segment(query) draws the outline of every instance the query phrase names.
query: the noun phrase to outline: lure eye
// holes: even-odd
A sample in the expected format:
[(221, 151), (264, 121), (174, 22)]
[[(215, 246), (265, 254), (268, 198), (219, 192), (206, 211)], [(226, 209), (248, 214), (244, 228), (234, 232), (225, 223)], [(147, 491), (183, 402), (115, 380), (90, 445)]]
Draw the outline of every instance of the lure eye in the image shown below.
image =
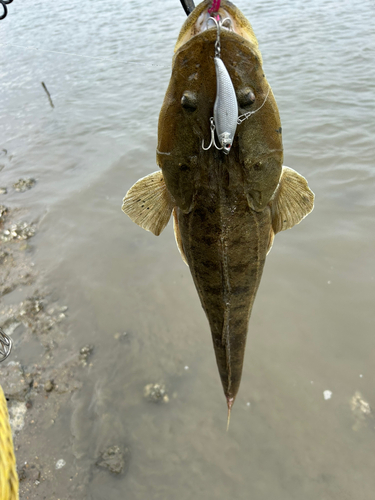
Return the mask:
[(231, 143), (227, 143), (223, 145), (223, 151), (225, 154), (229, 154), (231, 146)]
[(198, 101), (197, 94), (194, 92), (188, 91), (184, 91), (184, 92), (181, 99), (181, 104), (184, 109), (190, 112), (192, 112), (196, 110), (198, 105)]

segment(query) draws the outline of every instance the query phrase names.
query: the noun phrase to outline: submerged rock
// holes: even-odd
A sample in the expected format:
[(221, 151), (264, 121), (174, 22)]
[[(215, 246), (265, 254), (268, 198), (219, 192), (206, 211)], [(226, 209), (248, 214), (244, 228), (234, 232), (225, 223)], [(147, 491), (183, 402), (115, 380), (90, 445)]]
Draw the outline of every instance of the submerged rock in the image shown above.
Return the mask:
[(46, 392), (51, 392), (54, 388), (54, 384), (53, 380), (47, 380), (44, 385), (44, 388)]
[(21, 431), (25, 425), (25, 415), (27, 411), (27, 407), (25, 402), (19, 401), (14, 401), (9, 404), (8, 408), (9, 416), (9, 422), (13, 433)]
[(130, 452), (129, 448), (126, 448), (122, 451), (119, 446), (113, 446), (108, 448), (108, 449), (101, 453), (101, 456), (96, 463), (97, 466), (109, 470), (111, 473), (116, 474), (126, 473), (127, 471), (130, 459)]
[(367, 424), (371, 422), (373, 423), (374, 416), (371, 408), (368, 402), (367, 402), (359, 391), (356, 391), (350, 401), (350, 405), (353, 415), (355, 422), (353, 426), (353, 430), (358, 431)]
[(6, 206), (2, 205), (0, 205), (0, 223), (3, 222), (4, 222), (6, 215), (8, 212), (8, 208)]
[(80, 352), (79, 359), (82, 365), (85, 366), (87, 365), (88, 359), (92, 353), (94, 349), (94, 346), (90, 345), (86, 345), (80, 349)]
[(10, 361), (7, 365), (0, 368), (0, 378), (3, 390), (5, 395), (8, 400), (24, 401), (26, 395), (30, 388), (30, 381), (26, 377), (22, 368), (19, 362)]
[(163, 402), (168, 403), (169, 401), (169, 397), (166, 391), (165, 385), (156, 383), (154, 384), (149, 384), (144, 387), (144, 397), (150, 401), (155, 402), (157, 403), (162, 401)]
[(19, 192), (23, 192), (30, 189), (36, 184), (36, 180), (32, 178), (24, 179), (22, 178), (15, 182), (13, 186), (15, 190)]
[(0, 233), (0, 239), (5, 242), (13, 240), (25, 240), (35, 235), (35, 228), (34, 224), (29, 224), (25, 222), (22, 222), (14, 224), (9, 228), (4, 230)]

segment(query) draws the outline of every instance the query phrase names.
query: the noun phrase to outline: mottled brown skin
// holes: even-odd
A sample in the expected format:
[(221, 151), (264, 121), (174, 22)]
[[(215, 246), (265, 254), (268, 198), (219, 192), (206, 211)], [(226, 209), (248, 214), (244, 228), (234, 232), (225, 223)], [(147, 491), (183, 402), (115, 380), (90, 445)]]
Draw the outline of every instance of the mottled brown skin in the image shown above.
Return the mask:
[[(174, 58), (172, 76), (159, 118), (158, 163), (162, 170), (165, 183), (177, 206), (176, 210), (183, 248), (203, 307), (209, 320), (217, 362), (225, 395), (230, 407), (238, 391), (241, 377), (249, 318), (262, 273), (272, 233), (270, 209), (267, 205), (279, 182), (283, 157), (280, 120), (276, 103), (263, 73), (259, 52), (251, 43), (235, 33), (223, 30), (221, 37), (221, 54), (236, 91), (240, 114), (260, 108), (269, 92), (265, 105), (255, 114), (238, 126), (232, 149), (228, 156), (213, 148), (205, 152), (202, 148), (202, 137), (206, 147), (210, 141), (209, 119), (212, 115), (216, 92), (216, 80), (213, 56), (217, 30), (211, 29), (197, 35), (179, 48)], [(250, 89), (255, 96), (255, 102), (250, 102)]]

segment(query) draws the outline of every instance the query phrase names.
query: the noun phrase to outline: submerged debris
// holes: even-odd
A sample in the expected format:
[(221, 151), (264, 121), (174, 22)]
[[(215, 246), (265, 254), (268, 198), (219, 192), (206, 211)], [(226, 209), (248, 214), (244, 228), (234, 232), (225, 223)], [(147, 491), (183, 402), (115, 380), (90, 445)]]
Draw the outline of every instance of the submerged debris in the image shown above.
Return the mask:
[(370, 415), (371, 413), (371, 408), (368, 402), (365, 401), (359, 391), (356, 391), (354, 395), (351, 400), (351, 408), (353, 412), (359, 415)]
[(130, 459), (130, 452), (129, 448), (125, 448), (123, 452), (120, 447), (115, 445), (116, 446), (109, 447), (108, 449), (101, 453), (101, 456), (96, 463), (97, 466), (103, 468), (107, 469), (114, 474), (120, 474), (127, 471)]
[(56, 462), (55, 467), (58, 470), (62, 468), (66, 465), (66, 461), (62, 459), (60, 459)]
[(35, 235), (36, 228), (34, 224), (29, 224), (25, 222), (21, 222), (13, 224), (9, 229), (3, 230), (0, 234), (0, 240), (7, 242), (13, 240), (25, 240)]
[(94, 349), (94, 346), (90, 345), (86, 345), (80, 349), (80, 353), (79, 358), (80, 361), (83, 366), (86, 366), (88, 362), (88, 359), (92, 353)]
[(54, 388), (54, 381), (52, 380), (47, 380), (44, 385), (44, 388), (46, 392), (51, 392)]
[(0, 204), (0, 297), (9, 293), (16, 289), (20, 285), (29, 285), (34, 281), (35, 275), (32, 268), (34, 265), (29, 259), (31, 252), (24, 252), (29, 248), (28, 244), (23, 241), (35, 234), (35, 227), (33, 224), (19, 223), (16, 218), (19, 216), (20, 210), (8, 208)]
[(23, 370), (19, 362), (10, 361), (6, 366), (0, 366), (0, 378), (2, 387), (5, 395), (8, 400), (24, 401), (27, 393), (30, 389), (31, 380), (27, 379)]
[(357, 431), (367, 423), (373, 418), (372, 410), (368, 402), (364, 400), (362, 394), (357, 390), (350, 401), (350, 406), (353, 413), (354, 419), (355, 417), (355, 422), (353, 426), (353, 430)]
[(128, 333), (126, 332), (118, 332), (114, 334), (114, 338), (117, 340), (124, 340), (128, 338)]
[(323, 393), (324, 399), (327, 400), (331, 399), (332, 395), (332, 392), (329, 390), (325, 390)]
[[(47, 334), (66, 317), (65, 314), (60, 312), (60, 311), (66, 307), (59, 307), (55, 306), (53, 315), (45, 310), (44, 303), (44, 299), (36, 293), (34, 296), (26, 299), (17, 306), (7, 307), (2, 312), (2, 319), (0, 325), (7, 335), (11, 335), (16, 328), (22, 324), (33, 333), (37, 334), (38, 336)], [(41, 342), (46, 346), (46, 341)], [(50, 312), (50, 307), (46, 309)]]
[(168, 403), (169, 401), (169, 397), (166, 391), (165, 385), (156, 383), (154, 384), (149, 384), (144, 387), (144, 397), (148, 399), (150, 401), (158, 403), (159, 402), (163, 401), (164, 403)]
[(13, 433), (21, 431), (25, 425), (25, 415), (27, 411), (26, 403), (23, 401), (14, 401), (9, 404), (8, 408), (9, 414), (9, 422)]
[(3, 194), (7, 194), (7, 188), (5, 187), (0, 187), (0, 195)]
[(30, 315), (34, 315), (39, 312), (43, 310), (43, 302), (41, 298), (37, 296), (31, 298), (29, 298), (23, 302), (21, 304), (20, 316)]
[(32, 464), (26, 463), (22, 465), (24, 466), (20, 466), (17, 471), (19, 479), (20, 482), (24, 481), (28, 478), (32, 484), (38, 485), (40, 482), (41, 477), (41, 473), (38, 467), (38, 465), (31, 463)]
[(30, 189), (36, 184), (36, 180), (32, 178), (24, 179), (22, 178), (13, 184), (14, 189), (19, 192), (23, 192)]
[(2, 205), (0, 205), (0, 223), (4, 222), (6, 214), (8, 213), (8, 208), (6, 206)]

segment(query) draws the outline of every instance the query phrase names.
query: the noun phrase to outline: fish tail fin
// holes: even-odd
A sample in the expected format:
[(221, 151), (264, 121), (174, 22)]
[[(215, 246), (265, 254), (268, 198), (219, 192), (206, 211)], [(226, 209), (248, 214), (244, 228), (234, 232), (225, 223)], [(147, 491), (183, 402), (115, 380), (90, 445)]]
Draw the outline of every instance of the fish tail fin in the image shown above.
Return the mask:
[(227, 426), (226, 430), (228, 433), (230, 423), (231, 409), (234, 402), (234, 398), (232, 397), (228, 397), (227, 395), (227, 405), (228, 409), (227, 420)]

